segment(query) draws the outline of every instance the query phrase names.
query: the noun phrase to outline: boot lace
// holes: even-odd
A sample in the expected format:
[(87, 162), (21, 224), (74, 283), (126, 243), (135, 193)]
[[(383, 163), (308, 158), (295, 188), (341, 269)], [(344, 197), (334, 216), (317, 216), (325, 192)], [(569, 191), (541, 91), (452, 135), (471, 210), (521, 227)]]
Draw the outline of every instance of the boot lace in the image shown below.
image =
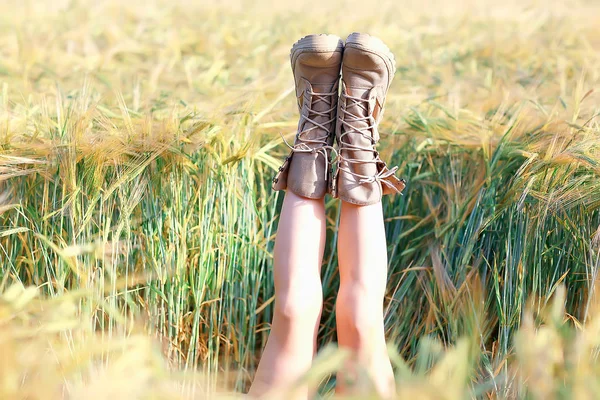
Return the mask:
[[(338, 158), (346, 163), (340, 163), (338, 169), (342, 170), (351, 175), (359, 178), (359, 184), (379, 182), (398, 192), (398, 189), (386, 179), (394, 175), (398, 168), (397, 166), (387, 170), (383, 169), (376, 174), (372, 176), (363, 175), (350, 170), (346, 165), (355, 164), (373, 163), (377, 165), (384, 164), (375, 148), (377, 142), (371, 133), (374, 128), (376, 129), (377, 123), (369, 109), (369, 99), (365, 99), (349, 95), (342, 91), (342, 104), (346, 104), (346, 107), (340, 107), (340, 114), (338, 117), (343, 128), (338, 140), (339, 142), (339, 149)], [(344, 150), (374, 152), (375, 158), (371, 160), (363, 160), (349, 157), (344, 154)], [(346, 142), (343, 139), (350, 134), (359, 134), (370, 141), (370, 146), (363, 146)], [(356, 106), (365, 112), (366, 116), (357, 115), (346, 110), (351, 106)], [(360, 127), (362, 122), (366, 122), (366, 126)]]
[[(290, 148), (292, 152), (303, 153), (315, 153), (323, 155), (325, 162), (325, 174), (327, 174), (330, 164), (327, 149), (336, 154), (335, 159), (337, 159), (337, 152), (327, 141), (331, 133), (331, 125), (335, 121), (335, 117), (323, 122), (317, 122), (314, 118), (321, 117), (330, 117), (335, 109), (334, 99), (338, 94), (336, 85), (334, 92), (317, 93), (312, 91), (305, 92), (311, 95), (312, 101), (308, 108), (308, 112), (301, 115), (300, 125), (302, 126), (302, 122), (306, 121), (305, 127), (309, 123), (313, 125), (298, 132), (295, 137), (295, 145), (290, 145), (280, 132), (280, 134), (286, 146)], [(320, 136), (312, 138), (306, 137), (308, 133), (318, 128), (322, 129), (324, 133)], [(312, 108), (321, 101), (331, 107), (324, 111), (317, 111)], [(312, 147), (309, 145), (317, 145)]]

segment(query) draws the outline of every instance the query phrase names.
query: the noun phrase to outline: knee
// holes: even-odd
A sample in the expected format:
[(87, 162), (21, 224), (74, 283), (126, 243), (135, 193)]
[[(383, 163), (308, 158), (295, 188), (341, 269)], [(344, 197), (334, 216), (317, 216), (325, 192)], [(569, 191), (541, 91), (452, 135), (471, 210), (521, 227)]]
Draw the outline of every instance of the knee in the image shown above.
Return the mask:
[(315, 320), (321, 315), (323, 297), (321, 285), (318, 283), (301, 285), (278, 290), (276, 294), (275, 303), (275, 313), (281, 319), (290, 323), (303, 323)]
[(338, 326), (345, 328), (344, 334), (352, 336), (354, 340), (360, 342), (361, 338), (368, 340), (373, 330), (383, 323), (383, 293), (375, 288), (370, 288), (364, 285), (353, 283), (355, 284), (341, 284), (336, 302), (336, 317), (338, 321)]

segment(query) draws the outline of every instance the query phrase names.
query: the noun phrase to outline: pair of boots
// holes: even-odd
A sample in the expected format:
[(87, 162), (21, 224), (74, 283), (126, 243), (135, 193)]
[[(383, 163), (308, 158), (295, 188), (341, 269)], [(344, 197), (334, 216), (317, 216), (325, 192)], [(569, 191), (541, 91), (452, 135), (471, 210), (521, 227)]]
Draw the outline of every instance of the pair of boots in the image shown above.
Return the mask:
[[(293, 45), (290, 55), (300, 116), (295, 142), (289, 154), (273, 180), (273, 190), (289, 190), (298, 195), (309, 198), (320, 199), (327, 193), (344, 201), (358, 205), (368, 205), (378, 203), (384, 194), (401, 193), (405, 186), (405, 180), (394, 176), (397, 167), (389, 169), (381, 159), (375, 147), (379, 140), (378, 125), (383, 115), (385, 98), (395, 71), (395, 59), (387, 46), (378, 38), (366, 34), (352, 33), (344, 43), (339, 37), (332, 35), (310, 35), (301, 39)], [(342, 88), (339, 92), (340, 72), (342, 76)], [(331, 161), (331, 153), (337, 153), (336, 159)], [(337, 160), (337, 169), (333, 171), (333, 162)], [(335, 137), (338, 147), (337, 151), (333, 146)]]

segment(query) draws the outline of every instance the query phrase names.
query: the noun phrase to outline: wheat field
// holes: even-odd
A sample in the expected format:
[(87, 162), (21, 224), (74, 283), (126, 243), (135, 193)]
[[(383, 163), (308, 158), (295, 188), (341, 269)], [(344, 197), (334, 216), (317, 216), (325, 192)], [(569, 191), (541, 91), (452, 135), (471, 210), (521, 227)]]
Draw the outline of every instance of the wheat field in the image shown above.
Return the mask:
[[(289, 60), (290, 45), (306, 34), (326, 32), (344, 37), (357, 30), (381, 37), (394, 53), (398, 64), (380, 129), (382, 156), (409, 182), (403, 196), (384, 198), (389, 265), (385, 313), (386, 333), (398, 384), (398, 398), (425, 399), (592, 399), (600, 397), (600, 305), (595, 289), (600, 257), (600, 4), (590, 1), (383, 0), (376, 2), (136, 0), (5, 0), (0, 3), (0, 389), (0, 399), (120, 399), (229, 398), (247, 390), (269, 332), (273, 305), (272, 252), (282, 194), (271, 190), (270, 181), (286, 152), (279, 133), (292, 142), (298, 119)], [(327, 196), (328, 234), (322, 277), (325, 305), (318, 335), (322, 352), (302, 381), (319, 387), (319, 395), (329, 399), (344, 353), (336, 350), (334, 305), (338, 279), (335, 242), (340, 203)]]

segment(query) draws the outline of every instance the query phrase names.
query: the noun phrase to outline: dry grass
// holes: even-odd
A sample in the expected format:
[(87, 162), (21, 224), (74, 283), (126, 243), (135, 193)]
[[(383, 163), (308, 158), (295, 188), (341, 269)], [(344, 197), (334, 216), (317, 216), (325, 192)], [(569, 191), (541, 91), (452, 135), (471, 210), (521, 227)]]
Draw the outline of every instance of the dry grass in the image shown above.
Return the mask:
[[(388, 98), (383, 125), (384, 159), (393, 159), (409, 182), (405, 196), (384, 201), (389, 249), (389, 287), (386, 303), (386, 329), (397, 371), (401, 398), (598, 398), (596, 283), (600, 257), (600, 92), (600, 6), (591, 1), (382, 1), (367, 7), (364, 2), (173, 1), (5, 1), (0, 4), (0, 258), (3, 268), (0, 274), (0, 398), (140, 398), (205, 397), (221, 388), (240, 391), (247, 387), (269, 328), (273, 297), (270, 262), (280, 194), (270, 192), (269, 182), (284, 153), (278, 132), (292, 139), (297, 121), (288, 56), (290, 45), (303, 35), (323, 31), (343, 36), (361, 30), (382, 37), (396, 55), (398, 67)], [(322, 346), (335, 339), (333, 307), (338, 279), (335, 249), (338, 202), (327, 200), (330, 233), (322, 275), (325, 305), (320, 332)], [(329, 394), (334, 381), (327, 378), (342, 356), (325, 352), (321, 363), (307, 378)], [(543, 311), (554, 296), (554, 312)]]

